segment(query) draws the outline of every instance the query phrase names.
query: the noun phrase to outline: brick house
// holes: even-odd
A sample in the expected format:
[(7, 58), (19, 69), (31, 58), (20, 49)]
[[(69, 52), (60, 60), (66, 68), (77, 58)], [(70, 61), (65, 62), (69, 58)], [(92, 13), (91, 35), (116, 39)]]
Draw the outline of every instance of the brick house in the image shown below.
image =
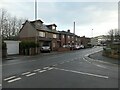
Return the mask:
[(21, 29), (19, 33), (19, 39), (22, 41), (27, 41), (25, 40), (32, 41), (39, 43), (40, 48), (43, 44), (51, 45), (50, 46), (52, 51), (53, 50), (57, 50), (59, 47), (59, 33), (56, 29), (57, 25), (53, 24), (47, 25), (43, 24), (43, 21), (39, 20), (34, 21), (30, 21), (26, 20)]
[(80, 37), (81, 42), (80, 40), (82, 46), (83, 44), (86, 48), (88, 44), (91, 43), (91, 38), (88, 38), (84, 36), (82, 37)]
[(80, 36), (75, 35), (75, 34), (70, 32), (70, 30), (66, 31), (59, 31), (60, 45), (60, 47), (63, 47), (63, 45), (80, 45)]

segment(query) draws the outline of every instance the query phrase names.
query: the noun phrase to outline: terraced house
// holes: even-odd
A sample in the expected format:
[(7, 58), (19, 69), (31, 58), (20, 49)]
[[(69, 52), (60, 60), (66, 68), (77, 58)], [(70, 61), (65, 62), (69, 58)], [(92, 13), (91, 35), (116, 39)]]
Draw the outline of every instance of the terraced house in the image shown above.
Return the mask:
[(21, 41), (27, 41), (25, 40), (31, 41), (38, 42), (40, 47), (44, 44), (50, 45), (52, 51), (53, 50), (57, 50), (59, 47), (59, 34), (57, 30), (56, 29), (57, 25), (54, 24), (46, 25), (42, 22), (44, 21), (38, 20), (34, 21), (30, 21), (26, 20), (26, 21), (23, 25), (19, 33), (19, 37)]
[(66, 31), (59, 31), (60, 45), (62, 48), (63, 46), (64, 45), (80, 45), (80, 36), (75, 35), (75, 34), (70, 32), (70, 30)]

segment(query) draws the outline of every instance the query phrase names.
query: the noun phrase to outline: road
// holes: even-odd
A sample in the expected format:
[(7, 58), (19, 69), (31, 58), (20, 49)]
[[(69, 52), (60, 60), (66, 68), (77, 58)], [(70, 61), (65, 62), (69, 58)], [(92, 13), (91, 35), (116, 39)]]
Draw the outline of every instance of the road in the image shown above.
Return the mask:
[(116, 64), (114, 64), (92, 60), (86, 57), (86, 55), (87, 55), (94, 52), (102, 50), (102, 47), (95, 47), (97, 48), (84, 49), (57, 54), (52, 55), (40, 56), (39, 55), (35, 56), (17, 58), (14, 60), (10, 60), (3, 62), (3, 64), (2, 71), (3, 69), (2, 78), (3, 78), (2, 83), (2, 87), (5, 88), (118, 88), (118, 65)]

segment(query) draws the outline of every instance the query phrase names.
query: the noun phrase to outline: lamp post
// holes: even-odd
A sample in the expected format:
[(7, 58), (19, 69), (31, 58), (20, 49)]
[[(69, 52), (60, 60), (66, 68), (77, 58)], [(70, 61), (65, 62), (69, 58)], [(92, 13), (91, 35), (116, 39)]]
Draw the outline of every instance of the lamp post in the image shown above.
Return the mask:
[[(37, 0), (35, 0), (35, 22), (37, 19)], [(35, 39), (36, 45), (37, 43), (37, 31), (36, 29), (36, 33), (35, 37), (36, 35)], [(37, 30), (36, 26), (36, 22), (35, 25), (35, 27)]]
[(91, 35), (91, 44), (93, 45), (94, 42), (93, 37), (93, 30), (92, 28)]

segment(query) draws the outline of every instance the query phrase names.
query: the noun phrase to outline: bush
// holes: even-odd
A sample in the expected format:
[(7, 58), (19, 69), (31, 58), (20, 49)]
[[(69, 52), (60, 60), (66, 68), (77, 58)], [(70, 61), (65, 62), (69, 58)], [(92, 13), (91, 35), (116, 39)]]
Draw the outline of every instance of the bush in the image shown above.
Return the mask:
[(22, 49), (26, 49), (38, 47), (39, 46), (37, 42), (37, 45), (35, 42), (29, 41), (22, 41), (20, 44), (20, 48)]

